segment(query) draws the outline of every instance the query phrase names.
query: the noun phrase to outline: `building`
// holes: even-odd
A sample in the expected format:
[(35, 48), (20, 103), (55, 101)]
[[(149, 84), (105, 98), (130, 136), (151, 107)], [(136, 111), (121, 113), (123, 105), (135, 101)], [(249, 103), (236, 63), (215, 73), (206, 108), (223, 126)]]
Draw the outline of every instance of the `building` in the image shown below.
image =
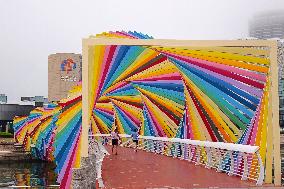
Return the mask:
[(259, 39), (278, 39), (278, 60), (279, 74), (278, 72), (279, 80), (279, 89), (278, 87), (279, 93), (279, 121), (281, 129), (284, 131), (284, 105), (283, 100), (284, 86), (283, 82), (284, 78), (284, 27), (284, 12), (282, 11), (276, 11), (272, 12), (268, 12), (257, 15), (250, 21), (249, 26), (249, 33), (250, 37), (253, 37)]
[(36, 96), (34, 97), (21, 97), (21, 101), (24, 102), (34, 103), (34, 106), (37, 107), (42, 107), (46, 104), (48, 104), (48, 99), (43, 97), (44, 96)]
[(7, 102), (7, 96), (4, 94), (0, 94), (0, 104), (6, 104)]
[(284, 12), (282, 11), (276, 11), (272, 12), (268, 12), (257, 15), (250, 21), (249, 26), (249, 33), (250, 37), (253, 37), (261, 39), (279, 38), (283, 39), (284, 37)]
[[(37, 107), (43, 107), (46, 103), (47, 105), (47, 99), (42, 96), (37, 96), (33, 97), (21, 97), (21, 104), (7, 104), (5, 103), (1, 104), (0, 102), (0, 132), (13, 132), (12, 127), (13, 120), (15, 116), (28, 116), (33, 109)], [(7, 97), (6, 95), (2, 95), (4, 100), (7, 102)]]
[(10, 104), (0, 104), (0, 132), (13, 132), (12, 130), (12, 126), (13, 120), (15, 116), (26, 116), (30, 114), (31, 110), (33, 110), (35, 107), (32, 105), (28, 105)]
[(67, 94), (70, 89), (78, 83), (78, 81), (81, 81), (82, 59), (82, 58), (81, 54), (67, 53), (55, 53), (57, 54), (52, 54), (48, 56), (48, 102), (57, 101), (67, 97)]

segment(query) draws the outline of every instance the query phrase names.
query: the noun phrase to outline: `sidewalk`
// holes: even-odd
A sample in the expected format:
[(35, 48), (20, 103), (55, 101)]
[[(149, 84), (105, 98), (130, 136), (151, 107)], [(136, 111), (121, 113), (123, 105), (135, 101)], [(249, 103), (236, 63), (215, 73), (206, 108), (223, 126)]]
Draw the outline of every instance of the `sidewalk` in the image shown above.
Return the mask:
[[(161, 188), (203, 188), (263, 188), (261, 187), (256, 187), (256, 182), (248, 181), (242, 181), (240, 177), (233, 176), (229, 176), (224, 173), (219, 173), (212, 169), (207, 169), (201, 166), (197, 166), (189, 162), (151, 153), (139, 151), (136, 154), (133, 149), (119, 147), (118, 151), (118, 155), (105, 156), (103, 163), (103, 178), (104, 184), (108, 189), (112, 188), (121, 189), (126, 188), (124, 189)], [(109, 145), (107, 148), (110, 153), (111, 151)], [(268, 189), (272, 187), (264, 187)]]

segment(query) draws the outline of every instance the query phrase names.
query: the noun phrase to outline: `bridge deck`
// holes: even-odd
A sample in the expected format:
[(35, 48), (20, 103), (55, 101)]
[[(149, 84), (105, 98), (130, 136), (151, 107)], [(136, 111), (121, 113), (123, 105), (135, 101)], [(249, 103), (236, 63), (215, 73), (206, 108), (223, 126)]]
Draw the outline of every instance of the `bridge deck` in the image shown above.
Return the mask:
[[(119, 147), (118, 151), (118, 155), (105, 156), (102, 169), (102, 177), (106, 188), (129, 189), (133, 188), (137, 189), (148, 188), (214, 188), (247, 188), (256, 187), (255, 182), (247, 181), (242, 181), (239, 177), (233, 176), (228, 176), (224, 173), (219, 173), (214, 170), (207, 169), (201, 166), (197, 166), (186, 161), (142, 151), (134, 152), (133, 149)], [(111, 152), (110, 146), (106, 149)]]

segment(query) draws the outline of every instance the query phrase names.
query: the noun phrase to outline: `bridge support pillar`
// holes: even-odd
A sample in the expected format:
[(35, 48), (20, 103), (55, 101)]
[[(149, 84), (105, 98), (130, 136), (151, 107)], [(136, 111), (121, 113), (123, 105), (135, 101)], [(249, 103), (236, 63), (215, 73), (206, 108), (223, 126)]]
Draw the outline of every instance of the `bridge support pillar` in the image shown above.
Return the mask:
[(81, 167), (72, 169), (72, 189), (81, 189), (90, 188), (88, 189), (96, 188), (96, 177), (97, 173), (96, 170), (96, 159), (95, 155), (91, 155), (88, 157), (82, 157), (81, 162)]

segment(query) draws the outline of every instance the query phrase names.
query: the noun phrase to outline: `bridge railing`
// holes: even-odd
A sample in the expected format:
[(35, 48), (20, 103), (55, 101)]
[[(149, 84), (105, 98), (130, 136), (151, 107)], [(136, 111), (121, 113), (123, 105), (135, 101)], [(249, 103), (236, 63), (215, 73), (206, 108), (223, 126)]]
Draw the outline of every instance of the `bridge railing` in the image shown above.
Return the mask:
[[(209, 169), (214, 169), (218, 172), (222, 172), (226, 173), (230, 176), (234, 175), (241, 177), (242, 181), (247, 179), (256, 181), (256, 185), (262, 185), (264, 178), (264, 167), (259, 151), (259, 147), (257, 146), (244, 145), (231, 143), (202, 141), (176, 138), (144, 136), (139, 136), (138, 148), (145, 151), (172, 157), (191, 162), (197, 165), (204, 166)], [(124, 147), (133, 147), (135, 146), (131, 139), (130, 135), (122, 134), (124, 135), (120, 135), (122, 143), (120, 145)], [(110, 135), (108, 134), (95, 134), (94, 137), (98, 139), (103, 143), (108, 143)]]

